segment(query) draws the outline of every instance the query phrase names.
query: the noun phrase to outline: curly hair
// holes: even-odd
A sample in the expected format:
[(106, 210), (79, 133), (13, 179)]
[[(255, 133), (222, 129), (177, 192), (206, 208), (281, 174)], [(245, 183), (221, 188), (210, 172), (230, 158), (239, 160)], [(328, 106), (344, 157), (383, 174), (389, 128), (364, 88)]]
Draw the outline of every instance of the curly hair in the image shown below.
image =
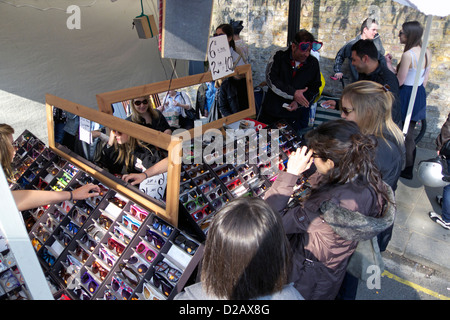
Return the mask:
[(374, 160), (377, 142), (374, 136), (362, 134), (358, 126), (355, 122), (342, 119), (329, 121), (322, 124), (315, 129), (307, 133), (306, 137), (308, 148), (313, 149), (315, 154), (323, 160), (331, 159), (334, 163), (334, 167), (330, 170), (324, 183), (320, 188), (320, 191), (330, 188), (337, 184), (344, 184), (350, 182), (365, 186), (371, 186), (385, 201), (389, 201), (387, 192), (384, 188), (380, 172), (376, 166)]

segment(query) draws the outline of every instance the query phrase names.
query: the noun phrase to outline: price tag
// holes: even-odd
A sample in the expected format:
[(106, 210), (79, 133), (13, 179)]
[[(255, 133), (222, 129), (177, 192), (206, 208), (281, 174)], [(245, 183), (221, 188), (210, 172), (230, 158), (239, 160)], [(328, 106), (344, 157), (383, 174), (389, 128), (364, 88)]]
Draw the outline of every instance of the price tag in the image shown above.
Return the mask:
[(209, 38), (208, 51), (208, 57), (209, 65), (211, 72), (213, 81), (233, 73), (233, 60), (231, 54), (230, 49), (226, 35), (222, 35), (218, 36)]
[(80, 117), (79, 126), (79, 139), (89, 144), (93, 143), (92, 142), (91, 125), (91, 121), (87, 119), (83, 118)]

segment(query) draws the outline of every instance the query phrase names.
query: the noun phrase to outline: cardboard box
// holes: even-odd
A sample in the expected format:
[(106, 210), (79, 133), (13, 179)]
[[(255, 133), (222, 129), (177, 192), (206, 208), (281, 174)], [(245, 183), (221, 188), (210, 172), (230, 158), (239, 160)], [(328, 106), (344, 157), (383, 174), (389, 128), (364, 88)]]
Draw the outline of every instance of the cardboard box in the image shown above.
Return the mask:
[(153, 15), (143, 15), (143, 16), (133, 19), (139, 38), (144, 39), (152, 38), (158, 34), (158, 29), (157, 29), (155, 20)]

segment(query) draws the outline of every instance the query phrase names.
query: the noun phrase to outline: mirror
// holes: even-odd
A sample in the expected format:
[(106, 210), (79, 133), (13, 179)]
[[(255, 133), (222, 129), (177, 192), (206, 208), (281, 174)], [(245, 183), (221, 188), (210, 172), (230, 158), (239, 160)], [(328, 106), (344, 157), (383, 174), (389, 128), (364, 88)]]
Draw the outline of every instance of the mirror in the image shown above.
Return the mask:
[[(51, 95), (47, 95), (47, 119), (49, 124), (49, 145), (98, 172), (114, 184), (137, 194), (143, 199), (169, 211), (174, 215), (178, 213), (178, 201), (177, 197), (179, 185), (180, 166), (181, 160), (177, 160), (176, 151), (171, 154), (170, 150), (181, 140), (176, 138), (113, 116), (104, 114), (97, 111)], [(170, 188), (175, 188), (175, 192), (169, 192)], [(173, 182), (169, 183), (170, 177), (174, 177)]]
[[(139, 102), (146, 99), (150, 106), (158, 110), (168, 122), (172, 132), (177, 129), (182, 128), (190, 131), (191, 136), (193, 137), (194, 120), (186, 116), (188, 112), (183, 107), (190, 105), (197, 121), (202, 121), (202, 133), (208, 129), (215, 128), (221, 128), (225, 125), (255, 115), (255, 109), (251, 69), (250, 65), (238, 66), (233, 73), (213, 83), (210, 72), (190, 76), (136, 87), (98, 94), (97, 100), (100, 111), (120, 117), (130, 119), (133, 109), (133, 98)], [(214, 85), (220, 83), (221, 87), (216, 99), (218, 103), (216, 110), (212, 104), (215, 89)], [(163, 133), (165, 130), (160, 129)]]

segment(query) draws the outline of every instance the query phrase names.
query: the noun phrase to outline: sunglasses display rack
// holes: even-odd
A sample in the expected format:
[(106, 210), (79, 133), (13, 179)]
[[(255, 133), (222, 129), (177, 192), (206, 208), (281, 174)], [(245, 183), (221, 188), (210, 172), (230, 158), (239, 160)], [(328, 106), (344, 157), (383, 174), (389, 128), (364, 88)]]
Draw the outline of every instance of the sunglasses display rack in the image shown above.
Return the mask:
[[(26, 130), (14, 143), (18, 150), (13, 165), (15, 176), (14, 182), (10, 184), (11, 190), (22, 189), (34, 189), (59, 191), (75, 189), (86, 183), (93, 183), (99, 185), (101, 191), (99, 196), (77, 201), (67, 201), (22, 212), (32, 244), (56, 299), (145, 299), (160, 300), (171, 299), (181, 290), (194, 273), (203, 252), (203, 247), (197, 240), (166, 222), (154, 212), (140, 207), (114, 190), (109, 189), (71, 163), (55, 154), (32, 134)], [(17, 288), (14, 293), (21, 291)]]
[[(276, 179), (280, 171), (285, 171), (288, 158), (291, 152), (300, 146), (301, 140), (287, 123), (280, 121), (271, 126), (270, 128), (279, 130), (278, 144), (279, 148), (279, 154), (271, 154), (271, 137), (267, 137), (267, 144), (262, 149), (264, 156), (260, 155), (258, 149), (251, 153), (249, 141), (258, 140), (258, 132), (246, 139), (235, 139), (232, 145), (224, 145), (221, 155), (217, 151), (204, 155), (202, 164), (183, 164), (180, 183), (180, 211), (185, 211), (195, 222), (202, 232), (206, 234), (213, 217), (226, 203), (235, 198), (245, 196), (263, 197), (265, 193)], [(307, 184), (300, 178), (295, 189), (297, 195), (303, 193)], [(232, 152), (234, 163), (230, 164), (217, 164), (228, 158), (226, 157)], [(184, 163), (193, 162), (194, 150), (188, 156), (184, 155)], [(189, 147), (193, 150), (194, 141), (192, 140)], [(246, 152), (238, 153), (239, 147)], [(203, 149), (207, 146), (204, 142)], [(238, 158), (240, 154), (244, 158)]]
[(29, 299), (29, 294), (22, 276), (15, 260), (14, 256), (11, 251), (8, 249), (0, 253), (0, 300), (25, 300)]

